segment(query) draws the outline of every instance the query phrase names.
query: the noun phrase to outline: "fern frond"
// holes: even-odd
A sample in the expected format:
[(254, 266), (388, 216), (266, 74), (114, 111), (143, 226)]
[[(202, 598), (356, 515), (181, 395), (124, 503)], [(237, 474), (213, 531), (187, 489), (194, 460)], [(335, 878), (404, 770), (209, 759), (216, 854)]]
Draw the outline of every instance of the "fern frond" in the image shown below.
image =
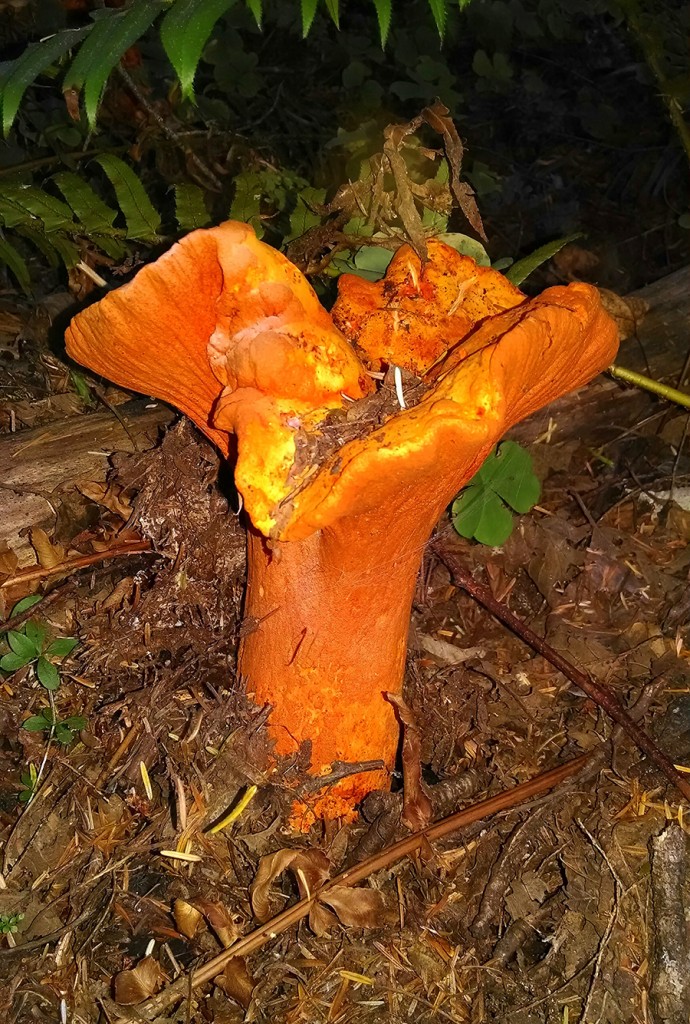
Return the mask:
[(114, 189), (120, 209), (125, 217), (126, 225), (126, 237), (143, 241), (158, 241), (161, 221), (160, 215), (153, 205), (136, 173), (120, 158), (111, 154), (105, 154), (94, 159), (107, 175)]
[(176, 0), (162, 20), (160, 34), (164, 49), (179, 79), (183, 98), (194, 101), (193, 83), (202, 52), (218, 20), (237, 0)]
[(203, 190), (197, 186), (187, 183), (175, 184), (176, 212), (176, 220), (181, 230), (189, 230), (207, 226), (211, 223), (211, 218), (206, 208)]
[(106, 9), (93, 15), (97, 19), (88, 37), (82, 45), (77, 56), (66, 73), (63, 83), (63, 91), (79, 94), (83, 91), (85, 108), (89, 125), (92, 131), (96, 128), (97, 113), (107, 79), (125, 52), (145, 33), (167, 4), (165, 0), (134, 0), (131, 6), (117, 10)]
[(63, 30), (47, 39), (29, 45), (21, 56), (0, 66), (0, 106), (2, 113), (3, 133), (7, 135), (14, 121), (25, 91), (50, 65), (63, 56), (83, 39), (91, 31), (92, 25), (83, 28)]

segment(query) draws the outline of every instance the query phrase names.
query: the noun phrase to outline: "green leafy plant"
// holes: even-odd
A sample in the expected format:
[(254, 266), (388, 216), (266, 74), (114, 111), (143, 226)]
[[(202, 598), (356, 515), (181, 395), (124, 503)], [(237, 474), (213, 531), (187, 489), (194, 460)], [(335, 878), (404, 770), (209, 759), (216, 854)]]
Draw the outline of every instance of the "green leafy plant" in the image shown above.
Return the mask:
[(31, 716), (23, 722), (22, 728), (30, 732), (49, 732), (60, 743), (64, 745), (70, 745), (75, 739), (80, 730), (86, 727), (86, 719), (82, 716), (69, 716), (63, 719), (54, 714), (50, 708), (46, 708), (38, 715)]
[(453, 525), (461, 536), (474, 539), (489, 546), (499, 546), (507, 540), (513, 528), (513, 512), (525, 514), (539, 501), (540, 484), (532, 469), (532, 461), (528, 452), (515, 442), (503, 441), (496, 448), (452, 504), (451, 513)]
[[(136, 172), (124, 161), (114, 154), (102, 154), (93, 160), (104, 172), (116, 201), (115, 207), (106, 203), (91, 184), (72, 171), (62, 171), (39, 185), (28, 185), (19, 180), (5, 182), (0, 189), (0, 227), (5, 228), (4, 237), (0, 237), (0, 260), (8, 265), (22, 288), (29, 290), (30, 276), (25, 257), (17, 244), (28, 242), (37, 248), (53, 268), (63, 263), (68, 269), (78, 264), (84, 248), (95, 248), (114, 260), (121, 260), (128, 254), (130, 241), (153, 243), (159, 241), (162, 215), (154, 206)], [(181, 184), (175, 187), (175, 220), (180, 230), (188, 230), (208, 223), (203, 190), (192, 184)], [(61, 192), (63, 201), (50, 193), (50, 188)]]
[[(6, 642), (10, 650), (0, 658), (0, 670), (6, 673), (12, 673), (26, 666), (32, 666), (37, 679), (46, 690), (55, 691), (60, 687), (60, 674), (57, 662), (68, 656), (79, 643), (78, 639), (69, 637), (59, 637), (49, 641), (47, 624), (31, 619), (18, 629), (7, 631)], [(10, 618), (19, 615), (41, 599), (34, 595), (14, 605)]]
[(30, 762), (25, 770), (20, 773), (20, 778), (21, 788), (18, 797), (19, 803), (27, 804), (32, 800), (36, 792), (38, 781), (38, 772), (33, 762)]
[(24, 917), (24, 913), (6, 914), (2, 913), (0, 916), (0, 934), (10, 934), (16, 932), (20, 923)]
[[(183, 98), (194, 100), (194, 81), (203, 50), (219, 20), (234, 4), (236, 0), (133, 0), (123, 7), (98, 9), (91, 13), (91, 23), (76, 29), (64, 29), (30, 45), (18, 58), (5, 64), (0, 73), (0, 106), (5, 135), (11, 129), (26, 89), (41, 75), (50, 72), (56, 62), (74, 54), (63, 77), (62, 89), (73, 112), (82, 98), (90, 130), (95, 129), (99, 107), (107, 81), (125, 53), (147, 33), (156, 21), (163, 49), (178, 78)], [(393, 7), (392, 0), (372, 0), (378, 24), (380, 43), (384, 47), (389, 32)], [(443, 39), (447, 26), (448, 0), (427, 0), (439, 37)], [(305, 38), (310, 31), (320, 4), (317, 0), (299, 0), (302, 33)], [(324, 0), (323, 8), (338, 29), (340, 25), (339, 0)], [(263, 18), (262, 0), (244, 0), (259, 29)], [(460, 10), (468, 5), (469, 0), (459, 0)]]

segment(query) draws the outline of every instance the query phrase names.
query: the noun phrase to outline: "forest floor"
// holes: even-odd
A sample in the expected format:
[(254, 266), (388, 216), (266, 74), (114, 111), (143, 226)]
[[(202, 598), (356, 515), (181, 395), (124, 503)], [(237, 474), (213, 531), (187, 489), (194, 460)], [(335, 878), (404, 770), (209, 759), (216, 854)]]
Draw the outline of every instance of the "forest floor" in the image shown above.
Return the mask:
[[(154, 448), (133, 431), (134, 418), (151, 415), (150, 436), (172, 415), (111, 388), (86, 403), (55, 350), (48, 326), (71, 297), (54, 297), (37, 320), (4, 295), (0, 321), (7, 371), (0, 403), (1, 447), (26, 468), (47, 430), (58, 462), (77, 449), (78, 421), (98, 417), (128, 431), (142, 450), (112, 455), (123, 443), (91, 441), (99, 470), (79, 460), (69, 484), (4, 482), (14, 501), (49, 493), (51, 509), (0, 555), (0, 617), (15, 622), (1, 651), (27, 663), (0, 674), (0, 931), (0, 1013), (9, 1021), (177, 1020), (323, 1022), (409, 1021), (626, 1022), (650, 1020), (650, 1003), (675, 1022), (687, 990), (688, 937), (689, 849), (680, 796), (590, 699), (456, 586), (432, 546), (425, 555), (413, 609), (404, 697), (419, 730), (421, 765), (437, 820), (505, 791), (579, 755), (587, 756), (581, 772), (551, 790), (416, 848), (367, 875), (358, 888), (380, 890), (388, 910), (379, 920), (353, 895), (349, 923), (316, 935), (305, 918), (277, 935), (265, 928), (246, 957), (228, 958), (199, 988), (189, 985), (190, 972), (258, 928), (248, 893), (261, 857), (279, 850), (322, 851), (334, 875), (411, 835), (401, 820), (401, 791), (371, 796), (355, 824), (330, 823), (298, 836), (287, 829), (294, 761), (271, 771), (264, 712), (246, 700), (234, 675), (244, 576), (244, 534), (223, 493), (226, 476), (213, 449), (185, 422), (176, 423)], [(675, 763), (690, 767), (690, 680), (685, 640), (690, 619), (690, 460), (682, 455), (689, 417), (675, 406), (651, 401), (644, 415), (612, 385), (605, 410), (575, 437), (561, 435), (549, 409), (533, 420), (533, 455), (543, 486), (540, 503), (499, 550), (463, 541), (444, 519), (436, 534), (470, 572), (555, 649), (616, 693)], [(274, 913), (299, 900), (293, 876), (286, 872), (273, 882)], [(39, 652), (57, 636), (79, 643), (41, 675)], [(210, 831), (253, 785), (256, 795), (227, 827)], [(688, 339), (678, 337), (673, 384), (681, 378)], [(15, 604), (34, 592), (44, 600), (27, 614)]]

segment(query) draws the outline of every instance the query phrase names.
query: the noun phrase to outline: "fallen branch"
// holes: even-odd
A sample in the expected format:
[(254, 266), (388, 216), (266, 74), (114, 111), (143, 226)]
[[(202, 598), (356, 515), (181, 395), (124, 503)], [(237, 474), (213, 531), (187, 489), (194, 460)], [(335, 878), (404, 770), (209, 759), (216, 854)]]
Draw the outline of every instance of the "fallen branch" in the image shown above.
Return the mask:
[(387, 868), (430, 842), (440, 839), (461, 828), (502, 811), (513, 809), (522, 803), (546, 792), (579, 772), (589, 760), (589, 755), (582, 755), (498, 795), (487, 799), (414, 833), (329, 880), (311, 894), (277, 915), (187, 975), (183, 975), (157, 995), (137, 1006), (135, 1020), (154, 1019), (176, 1001), (186, 997), (193, 990), (216, 977), (232, 958), (249, 955), (307, 916), (313, 905), (334, 887), (355, 885), (377, 871)]
[(44, 615), (47, 608), (55, 602), (58, 598), (62, 597), (71, 592), (75, 585), (74, 581), (69, 581), (58, 588), (57, 587), (49, 593), (43, 596), (40, 601), (30, 606), (29, 608), (0, 624), (0, 636), (2, 636), (10, 631), (15, 630), (31, 618)]
[(609, 686), (594, 681), (588, 674), (577, 668), (534, 632), (494, 597), (488, 588), (476, 582), (467, 570), (462, 567), (457, 556), (438, 542), (432, 548), (449, 570), (456, 585), (465, 591), (585, 693), (618, 724), (639, 749), (644, 752), (669, 781), (677, 788), (686, 800), (690, 800), (690, 785), (677, 770), (672, 762), (629, 715)]
[(138, 538), (122, 542), (102, 551), (67, 558), (51, 567), (35, 566), (20, 570), (0, 582), (0, 589), (44, 579), (54, 575), (67, 576), (77, 570), (111, 559), (131, 555), (147, 553), (156, 554), (152, 549), (149, 541)]

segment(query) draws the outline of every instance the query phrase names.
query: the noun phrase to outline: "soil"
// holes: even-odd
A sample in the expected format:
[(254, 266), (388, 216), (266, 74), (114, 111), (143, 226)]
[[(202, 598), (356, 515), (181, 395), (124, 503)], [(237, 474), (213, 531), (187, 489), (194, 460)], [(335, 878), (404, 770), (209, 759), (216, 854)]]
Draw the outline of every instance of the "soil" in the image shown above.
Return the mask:
[[(238, 639), (255, 624), (242, 619), (245, 533), (228, 473), (209, 444), (184, 420), (169, 428), (155, 448), (114, 456), (107, 487), (99, 475), (56, 497), (57, 526), (30, 534), (35, 563), (27, 569), (0, 551), (0, 587), (5, 619), (28, 592), (45, 597), (33, 616), (52, 636), (77, 637), (80, 645), (60, 662), (59, 689), (45, 689), (31, 664), (3, 673), (0, 688), (0, 962), (0, 1010), (10, 1022), (132, 1020), (336, 1022), (400, 1021), (622, 1022), (687, 1019), (690, 881), (684, 801), (591, 700), (454, 584), (434, 545), (425, 554), (414, 603), (405, 689), (406, 713), (416, 725), (422, 780), (435, 821), (496, 796), (582, 754), (587, 758), (579, 775), (431, 842), (422, 838), (406, 856), (386, 860), (386, 852), (411, 833), (403, 822), (402, 777), (396, 777), (392, 793), (371, 794), (355, 824), (328, 823), (296, 836), (286, 827), (293, 788), (304, 776), (305, 756), (275, 764), (264, 728), (267, 712), (249, 703), (234, 669)], [(651, 416), (627, 421), (624, 402), (606, 409), (608, 431), (558, 439), (543, 412), (533, 455), (544, 487), (539, 504), (499, 550), (464, 541), (442, 520), (434, 538), (554, 648), (613, 691), (677, 765), (690, 766), (690, 691), (685, 641), (689, 623), (690, 510), (660, 491), (684, 498), (690, 478), (682, 453), (689, 417), (676, 407), (657, 403)], [(46, 330), (27, 330), (22, 308), (6, 301), (4, 327), (12, 355), (0, 420), (7, 431), (31, 427), (34, 404), (43, 424), (71, 414), (94, 415), (75, 395), (65, 365), (52, 353)], [(330, 921), (315, 913), (283, 930), (269, 922), (263, 932), (249, 893), (262, 857), (279, 852), (300, 871), (276, 873), (267, 898), (271, 915), (295, 904), (304, 888), (378, 855), (377, 868), (333, 903)], [(189, 974), (242, 936), (251, 936), (251, 954), (218, 965), (207, 982), (192, 989)], [(60, 723), (79, 715), (69, 743), (22, 726), (29, 717), (52, 713)], [(111, 389), (104, 397), (116, 410), (127, 396)], [(230, 810), (254, 794), (234, 820), (221, 825)]]

